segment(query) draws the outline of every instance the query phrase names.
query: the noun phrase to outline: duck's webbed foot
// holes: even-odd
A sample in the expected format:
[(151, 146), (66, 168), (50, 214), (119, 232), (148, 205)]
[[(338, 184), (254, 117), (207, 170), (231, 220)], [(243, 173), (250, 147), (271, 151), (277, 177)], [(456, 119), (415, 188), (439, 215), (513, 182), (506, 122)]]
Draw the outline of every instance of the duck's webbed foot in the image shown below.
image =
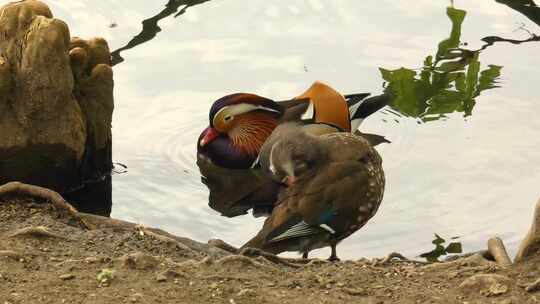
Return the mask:
[(330, 256), (327, 260), (331, 262), (337, 262), (341, 261), (340, 258), (339, 258), (336, 256)]
[(331, 245), (331, 254), (329, 258), (328, 257), (328, 261), (333, 262), (337, 262), (341, 260), (337, 257), (336, 248), (337, 244), (333, 243)]

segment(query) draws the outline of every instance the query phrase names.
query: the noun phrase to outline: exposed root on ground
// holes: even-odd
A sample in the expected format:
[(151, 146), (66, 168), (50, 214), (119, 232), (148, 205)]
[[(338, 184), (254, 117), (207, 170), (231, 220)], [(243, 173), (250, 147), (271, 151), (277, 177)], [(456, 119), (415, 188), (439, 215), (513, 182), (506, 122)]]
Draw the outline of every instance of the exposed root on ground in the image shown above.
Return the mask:
[(488, 250), (491, 255), (494, 259), (497, 264), (504, 267), (512, 265), (512, 262), (507, 252), (503, 242), (500, 238), (495, 237), (488, 240)]
[(192, 251), (193, 250), (184, 244), (170, 237), (152, 231), (141, 226), (136, 227), (138, 228), (139, 234), (143, 236), (146, 235), (151, 237), (164, 243), (173, 244), (179, 248), (181, 248), (188, 251)]
[(210, 239), (207, 244), (221, 249), (233, 254), (238, 254), (250, 257), (263, 257), (268, 260), (274, 263), (288, 266), (293, 267), (299, 267), (302, 265), (315, 261), (311, 259), (304, 259), (286, 258), (280, 257), (277, 255), (270, 253), (264, 251), (256, 248), (249, 248), (239, 249), (227, 243), (220, 239)]
[(401, 254), (396, 252), (392, 252), (385, 257), (381, 259), (382, 258), (377, 258), (373, 259), (372, 266), (383, 265), (384, 265), (390, 262), (403, 262), (419, 264), (423, 265), (429, 263), (420, 261), (412, 260), (407, 258)]
[(226, 251), (233, 254), (237, 254), (239, 253), (239, 249), (227, 243), (220, 239), (212, 239), (208, 241), (208, 245), (216, 247)]
[(0, 197), (8, 195), (25, 195), (34, 197), (39, 198), (51, 203), (55, 208), (66, 211), (68, 214), (80, 222), (85, 228), (90, 229), (88, 225), (79, 215), (76, 209), (70, 204), (57, 192), (43, 187), (26, 184), (19, 182), (9, 182), (5, 184), (0, 186)]
[(66, 239), (65, 237), (61, 236), (50, 231), (47, 227), (41, 226), (36, 226), (32, 227), (27, 227), (19, 229), (16, 230), (7, 234), (7, 237), (27, 236), (40, 237), (45, 237), (62, 239)]
[(245, 248), (241, 250), (240, 251), (240, 255), (241, 255), (252, 258), (261, 257), (263, 257), (273, 263), (284, 265), (289, 267), (298, 268), (302, 266), (288, 261), (288, 259), (284, 258), (282, 258), (274, 254), (266, 252), (256, 248)]

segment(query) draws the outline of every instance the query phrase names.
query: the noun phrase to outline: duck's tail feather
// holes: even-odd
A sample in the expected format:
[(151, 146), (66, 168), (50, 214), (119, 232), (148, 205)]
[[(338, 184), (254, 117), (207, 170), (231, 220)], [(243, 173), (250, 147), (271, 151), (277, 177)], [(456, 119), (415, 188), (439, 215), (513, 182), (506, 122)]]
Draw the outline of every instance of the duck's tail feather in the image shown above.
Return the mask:
[(357, 130), (353, 133), (356, 135), (361, 136), (367, 140), (372, 146), (376, 146), (383, 143), (390, 143), (392, 142), (385, 137), (380, 135), (367, 133), (359, 132), (361, 131)]
[(371, 95), (370, 93), (355, 93), (357, 94), (352, 94), (344, 95), (344, 97), (347, 103), (349, 108), (350, 108), (358, 104), (363, 100)]
[(386, 106), (390, 103), (392, 99), (392, 95), (386, 93), (379, 95), (375, 96), (365, 99), (361, 102), (349, 107), (350, 114), (351, 120), (351, 130), (356, 131), (364, 119)]

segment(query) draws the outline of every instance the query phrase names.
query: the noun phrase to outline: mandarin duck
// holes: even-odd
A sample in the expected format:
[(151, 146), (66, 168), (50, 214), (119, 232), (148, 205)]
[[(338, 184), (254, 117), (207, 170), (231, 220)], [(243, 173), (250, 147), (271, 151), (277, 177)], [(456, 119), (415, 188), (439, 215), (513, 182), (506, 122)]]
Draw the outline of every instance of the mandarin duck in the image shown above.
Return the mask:
[(329, 260), (339, 260), (336, 253), (336, 245), (366, 224), (377, 212), (383, 197), (385, 181), (381, 157), (368, 141), (360, 136), (349, 133), (330, 133), (317, 136), (309, 134), (298, 125), (293, 123), (279, 125), (262, 147), (259, 161), (264, 173), (277, 182), (288, 185), (280, 191), (275, 207), (271, 214), (266, 220), (260, 232), (242, 248), (256, 248), (276, 254), (286, 251), (300, 251), (306, 259), (310, 250), (330, 246), (332, 251)]
[[(350, 132), (355, 130), (364, 119), (389, 103), (390, 96), (385, 94), (365, 99), (369, 94), (342, 95), (327, 85), (316, 81), (307, 91), (292, 100), (277, 102), (254, 94), (238, 93), (225, 96), (214, 102), (209, 113), (210, 126), (201, 133), (197, 142), (197, 164), (200, 170), (202, 182), (210, 189), (209, 206), (223, 215), (230, 217), (246, 214), (249, 209), (253, 209), (253, 215), (267, 215), (272, 209), (281, 185), (265, 178), (260, 177), (255, 166), (261, 147), (276, 127), (285, 122), (298, 122), (305, 131), (311, 134), (320, 134), (345, 131)], [(386, 141), (382, 136), (367, 134), (375, 144)]]

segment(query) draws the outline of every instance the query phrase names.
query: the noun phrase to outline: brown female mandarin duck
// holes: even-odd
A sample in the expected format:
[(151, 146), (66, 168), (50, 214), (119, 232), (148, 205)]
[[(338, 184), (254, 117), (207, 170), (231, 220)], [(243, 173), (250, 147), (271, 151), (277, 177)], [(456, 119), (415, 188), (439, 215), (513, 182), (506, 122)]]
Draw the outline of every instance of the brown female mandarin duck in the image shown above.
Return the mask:
[(243, 247), (257, 248), (276, 254), (286, 251), (300, 251), (306, 259), (309, 251), (323, 247), (330, 246), (332, 250), (329, 260), (337, 260), (336, 245), (366, 224), (369, 219), (374, 216), (383, 198), (385, 181), (381, 157), (365, 138), (349, 133), (331, 133), (318, 136), (309, 135), (296, 124), (284, 124), (277, 127), (261, 149), (260, 162), (264, 173), (276, 181), (289, 185), (281, 190), (272, 214), (267, 218), (261, 231)]
[[(369, 94), (342, 95), (327, 85), (316, 81), (306, 92), (292, 100), (277, 102), (254, 94), (242, 93), (228, 95), (215, 101), (210, 110), (209, 118), (210, 124), (200, 135), (197, 144), (197, 161), (203, 180), (210, 190), (209, 205), (226, 216), (235, 216), (246, 213), (252, 207), (256, 214), (260, 208), (264, 214), (271, 210), (276, 199), (280, 185), (267, 179), (260, 179), (254, 171), (253, 167), (263, 144), (277, 126), (285, 122), (298, 122), (309, 134), (320, 134), (355, 130), (363, 119), (388, 104), (390, 97), (384, 94), (364, 100)], [(309, 115), (310, 107), (313, 113)]]

